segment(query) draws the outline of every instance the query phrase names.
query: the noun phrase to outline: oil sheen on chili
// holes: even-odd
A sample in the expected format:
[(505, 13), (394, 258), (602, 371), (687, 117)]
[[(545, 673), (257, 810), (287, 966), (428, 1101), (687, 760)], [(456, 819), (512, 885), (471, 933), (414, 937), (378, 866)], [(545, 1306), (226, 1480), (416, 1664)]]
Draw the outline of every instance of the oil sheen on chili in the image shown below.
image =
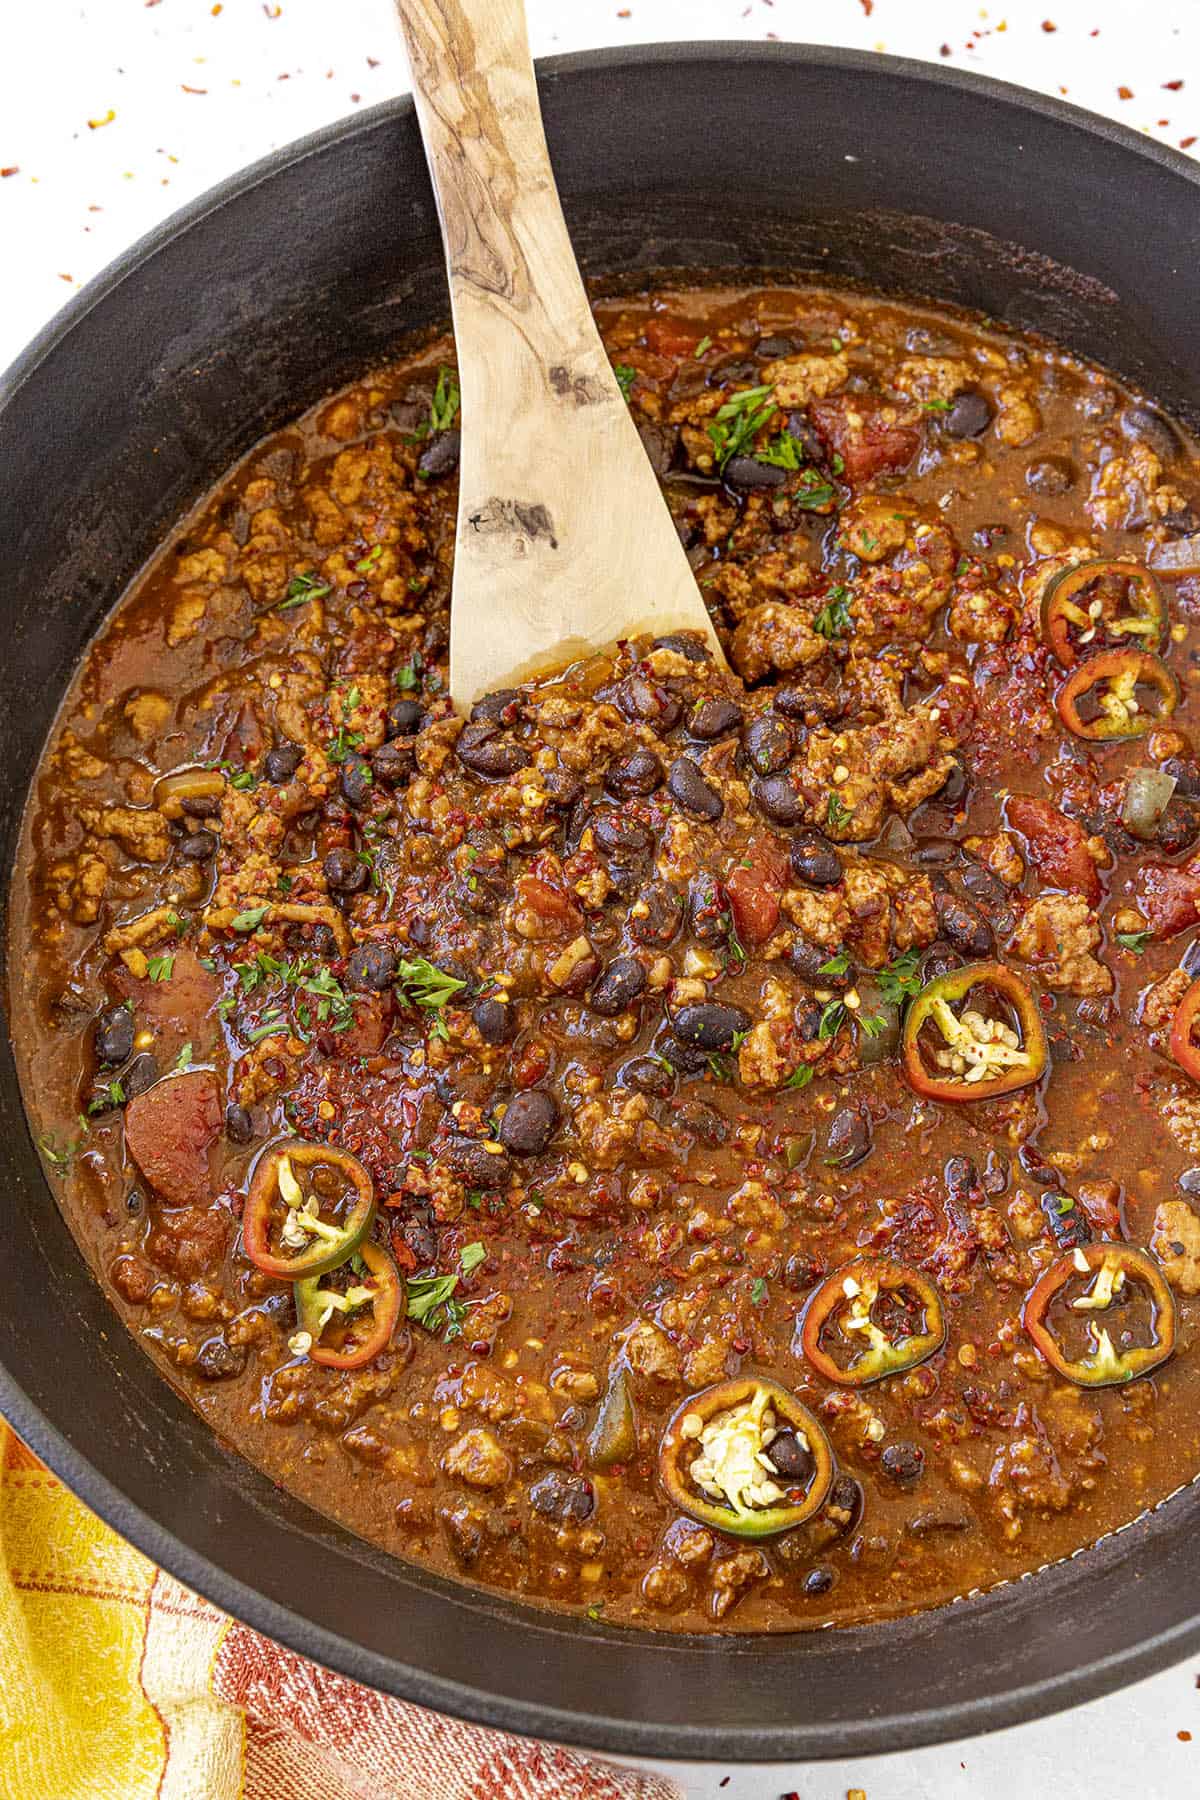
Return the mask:
[(1200, 1377), (1193, 1348), (1200, 1277), (1200, 758), (1195, 750), (1200, 524), (1195, 446), (1144, 398), (1051, 347), (930, 310), (808, 288), (689, 289), (599, 303), (610, 356), (730, 660), (728, 673), (685, 637), (642, 641), (454, 716), (445, 685), (460, 419), (451, 340), (433, 340), (264, 441), (182, 526), (94, 644), (49, 743), (30, 802), (15, 895), (18, 1041), (31, 1120), (68, 1218), (130, 1331), (222, 1436), (277, 1480), (400, 1557), (579, 1616), (677, 1630), (779, 1630), (893, 1615), (1010, 1579), (1089, 1544), (1193, 1479), (1200, 1464)]

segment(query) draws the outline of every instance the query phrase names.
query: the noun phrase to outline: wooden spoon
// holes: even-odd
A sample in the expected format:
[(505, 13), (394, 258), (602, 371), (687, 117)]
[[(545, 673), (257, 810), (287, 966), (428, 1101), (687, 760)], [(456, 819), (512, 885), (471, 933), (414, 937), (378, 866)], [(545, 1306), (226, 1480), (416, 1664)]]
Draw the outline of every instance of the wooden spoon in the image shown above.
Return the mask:
[(641, 632), (702, 631), (718, 661), (725, 661), (663, 498), (596, 329), (566, 229), (545, 141), (521, 0), (396, 0), (412, 68), (417, 111), (438, 204), (449, 275), (464, 425), (451, 616), (450, 681), (455, 704), (466, 710), (479, 696)]

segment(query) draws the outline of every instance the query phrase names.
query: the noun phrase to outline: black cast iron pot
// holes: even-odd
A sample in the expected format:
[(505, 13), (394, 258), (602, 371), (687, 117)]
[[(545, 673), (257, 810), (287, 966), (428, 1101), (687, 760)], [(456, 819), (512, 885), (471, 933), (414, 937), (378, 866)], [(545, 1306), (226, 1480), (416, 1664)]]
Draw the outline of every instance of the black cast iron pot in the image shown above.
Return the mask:
[[(683, 1639), (585, 1625), (454, 1586), (389, 1559), (286, 1495), (215, 1440), (120, 1329), (67, 1231), (28, 1138), (6, 1035), (0, 1050), (0, 1405), (31, 1446), (103, 1517), (186, 1584), (291, 1647), (373, 1686), (443, 1710), (529, 1734), (638, 1754), (777, 1760), (863, 1753), (993, 1728), (1076, 1702), (1142, 1676), (1200, 1646), (1200, 1493), (1191, 1488), (1091, 1552), (990, 1594), (880, 1627), (779, 1637)], [(548, 136), (575, 243), (588, 273), (621, 276), (658, 269), (788, 269), (966, 304), (1110, 365), (1170, 408), (1200, 423), (1200, 173), (1182, 158), (1111, 124), (1014, 89), (918, 64), (808, 47), (710, 45), (592, 54), (549, 61), (540, 70)], [(7, 649), (0, 666), (2, 856), (8, 866), (29, 776), (70, 674), (103, 617), (169, 527), (258, 436), (396, 349), (408, 331), (447, 313), (434, 213), (413, 111), (407, 101), (377, 109), (277, 154), (180, 214), (81, 294), (11, 371), (0, 392), (0, 589)], [(8, 980), (23, 979), (20, 945), (9, 947)]]

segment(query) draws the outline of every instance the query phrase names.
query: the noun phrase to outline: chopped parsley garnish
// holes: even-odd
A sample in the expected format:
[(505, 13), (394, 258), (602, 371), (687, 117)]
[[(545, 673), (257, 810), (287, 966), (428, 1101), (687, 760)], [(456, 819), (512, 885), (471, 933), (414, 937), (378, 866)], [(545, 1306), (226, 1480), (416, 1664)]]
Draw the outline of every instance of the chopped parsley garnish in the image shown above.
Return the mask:
[(844, 1003), (838, 1000), (832, 1000), (823, 1007), (817, 1033), (819, 1041), (825, 1041), (834, 1037), (844, 1021), (846, 1010)]
[(1055, 1209), (1058, 1216), (1062, 1217), (1074, 1210), (1075, 1203), (1072, 1198), (1064, 1194), (1056, 1197), (1055, 1204)]
[(698, 358), (702, 356), (706, 350), (710, 348), (713, 341), (711, 336), (706, 334), (696, 345), (693, 352), (693, 357)]
[(913, 947), (896, 958), (891, 964), (879, 971), (876, 977), (882, 999), (887, 1003), (900, 1005), (906, 997), (913, 997), (920, 993), (922, 984), (918, 971), (922, 953)]
[(810, 470), (792, 497), (792, 504), (801, 510), (818, 510), (836, 499), (836, 491), (832, 485), (822, 481)]
[(353, 712), (361, 702), (361, 692), (355, 683), (347, 692), (344, 703), (346, 712)]
[(257, 907), (250, 908), (236, 915), (231, 921), (231, 925), (234, 930), (241, 932), (250, 932), (256, 929), (265, 917), (269, 908), (265, 904)]
[(776, 412), (773, 386), (764, 385), (743, 391), (724, 403), (717, 411), (714, 422), (706, 428), (714, 447), (718, 467), (723, 470), (732, 457), (747, 453), (759, 431), (769, 425)]
[(415, 689), (419, 684), (418, 658), (414, 658), (395, 672), (393, 679), (397, 689), (403, 692)]
[(618, 364), (613, 367), (613, 372), (624, 399), (629, 402), (632, 387), (638, 372), (630, 365)]
[(756, 1306), (761, 1306), (766, 1303), (768, 1296), (768, 1284), (764, 1277), (759, 1276), (754, 1278), (751, 1284), (750, 1295), (751, 1303)]
[[(57, 1176), (65, 1176), (69, 1169), (74, 1155), (81, 1147), (79, 1142), (70, 1143), (59, 1148), (50, 1134), (45, 1134), (37, 1140), (38, 1147)], [(87, 1129), (86, 1120), (81, 1120), (85, 1133)]]
[(1142, 955), (1151, 936), (1149, 929), (1138, 930), (1138, 931), (1117, 933), (1117, 941), (1126, 949), (1137, 956)]
[(840, 353), (844, 349), (843, 340), (836, 336), (831, 339), (831, 349), (835, 354)]
[(849, 952), (842, 950), (819, 967), (818, 973), (823, 975), (838, 976), (847, 973), (850, 965)]
[(486, 1260), (487, 1250), (481, 1242), (476, 1241), (466, 1245), (461, 1249), (459, 1258), (461, 1271), (464, 1276), (468, 1276)]
[(171, 978), (174, 966), (175, 956), (173, 952), (160, 954), (147, 960), (147, 975), (150, 981), (156, 983), (165, 981)]
[(943, 398), (935, 398), (923, 403), (923, 410), (927, 412), (941, 413), (950, 411), (951, 402)]
[(396, 986), (399, 998), (405, 1003), (428, 1009), (441, 1009), (456, 994), (463, 990), (467, 983), (440, 969), (423, 957), (400, 960)]
[(758, 452), (756, 460), (760, 462), (791, 471), (798, 471), (802, 466), (804, 459), (801, 445), (790, 432), (784, 431), (772, 438), (766, 447)]
[(257, 778), (250, 771), (240, 770), (229, 777), (230, 785), (237, 791), (252, 791), (257, 785)]
[[(338, 728), (336, 736), (326, 745), (326, 752), (330, 760), (336, 763), (344, 762), (349, 752), (360, 749), (363, 741), (363, 735), (347, 730), (344, 724)], [(368, 782), (371, 778), (370, 768), (364, 768), (362, 772)]]
[(782, 1086), (786, 1090), (800, 1090), (806, 1088), (813, 1079), (814, 1071), (812, 1066), (807, 1064), (799, 1066)]
[(744, 964), (747, 960), (745, 950), (740, 940), (732, 914), (728, 914), (726, 921), (727, 954), (735, 965)]
[(285, 598), (278, 606), (277, 610), (291, 610), (311, 600), (318, 599), (331, 592), (330, 584), (324, 583), (316, 573), (310, 570), (296, 575), (289, 581)]
[(431, 405), (430, 418), (430, 428), (434, 433), (450, 429), (460, 408), (460, 390), (456, 372), (449, 367), (441, 366)]
[(827, 824), (839, 828), (848, 823), (853, 816), (853, 809), (847, 807), (835, 792), (830, 792), (827, 801)]
[(355, 572), (359, 574), (366, 574), (383, 555), (383, 546), (377, 543), (365, 556), (354, 565)]
[(828, 639), (853, 631), (853, 623), (848, 605), (849, 591), (844, 587), (838, 587), (833, 590), (828, 599), (813, 619), (813, 631)]
[(276, 1010), (267, 1014), (263, 1021), (245, 1034), (248, 1042), (253, 1044), (273, 1036), (279, 1035), (287, 1029), (287, 1021), (283, 1014)]
[(882, 1016), (868, 1016), (859, 1012), (856, 1016), (859, 1026), (868, 1038), (875, 1039), (879, 1037), (885, 1029), (887, 1021)]
[(117, 1108), (125, 1103), (126, 1097), (124, 1087), (120, 1080), (114, 1080), (106, 1085), (102, 1091), (94, 1096), (87, 1106), (87, 1113), (91, 1116)]
[(437, 1313), (453, 1295), (458, 1283), (459, 1276), (457, 1271), (443, 1276), (422, 1276), (409, 1278), (406, 1283), (408, 1302), (407, 1317), (433, 1331), (438, 1328)]
[(191, 1067), (193, 1059), (193, 1044), (188, 1040), (180, 1047), (172, 1072), (177, 1073), (185, 1072)]
[(731, 1072), (728, 1064), (721, 1055), (715, 1053), (708, 1056), (707, 1063), (709, 1073), (716, 1082), (726, 1082), (731, 1079)]

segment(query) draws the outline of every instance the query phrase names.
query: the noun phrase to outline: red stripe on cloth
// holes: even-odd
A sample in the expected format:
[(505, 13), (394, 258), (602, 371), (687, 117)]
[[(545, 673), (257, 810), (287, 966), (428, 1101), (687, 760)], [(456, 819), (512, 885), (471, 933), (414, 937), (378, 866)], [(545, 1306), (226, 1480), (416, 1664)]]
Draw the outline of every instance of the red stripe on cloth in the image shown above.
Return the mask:
[(230, 1626), (213, 1666), (213, 1693), (244, 1711), (247, 1724), (247, 1800), (307, 1800), (308, 1786), (322, 1774), (327, 1784), (313, 1800), (680, 1800), (679, 1789), (655, 1776), (627, 1773), (596, 1764), (570, 1750), (528, 1742), (449, 1719), (357, 1685), (303, 1659), (236, 1623)]

